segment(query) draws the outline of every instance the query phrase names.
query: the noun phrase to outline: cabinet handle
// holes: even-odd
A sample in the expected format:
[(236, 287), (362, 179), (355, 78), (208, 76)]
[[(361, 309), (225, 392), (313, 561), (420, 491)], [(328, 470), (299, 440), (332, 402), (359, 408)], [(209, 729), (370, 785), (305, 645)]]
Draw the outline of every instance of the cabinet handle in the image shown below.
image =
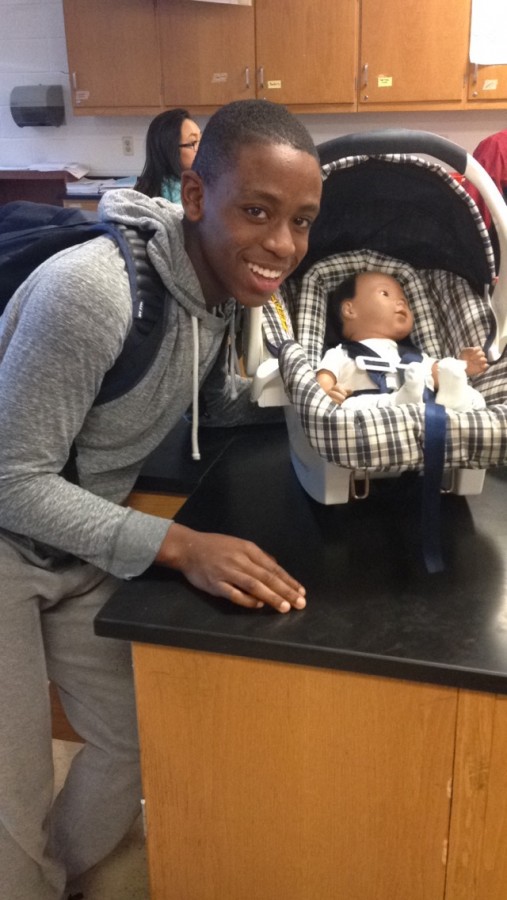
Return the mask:
[(369, 65), (370, 64), (366, 63), (362, 66), (362, 87), (367, 89), (368, 85)]
[(77, 74), (74, 70), (74, 72), (72, 72), (72, 85), (74, 90), (77, 91), (78, 87), (77, 82)]
[(260, 66), (258, 70), (258, 85), (259, 89), (264, 89), (264, 66)]
[(250, 88), (250, 67), (247, 66), (245, 69), (245, 87), (248, 91)]

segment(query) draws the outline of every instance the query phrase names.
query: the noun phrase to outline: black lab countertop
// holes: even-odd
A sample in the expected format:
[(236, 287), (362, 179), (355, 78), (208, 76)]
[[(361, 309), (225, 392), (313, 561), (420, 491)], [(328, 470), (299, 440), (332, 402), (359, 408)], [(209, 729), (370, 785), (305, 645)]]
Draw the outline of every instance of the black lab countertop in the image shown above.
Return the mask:
[[(441, 500), (441, 526), (445, 571), (428, 575), (421, 556), (421, 477), (409, 475), (377, 482), (368, 500), (328, 507), (313, 501), (301, 487), (291, 466), (285, 425), (229, 430), (210, 439), (217, 443), (191, 487), (195, 489), (176, 518), (183, 524), (199, 529), (233, 534), (256, 541), (307, 587), (307, 609), (282, 616), (268, 608), (257, 611), (244, 610), (193, 588), (177, 573), (154, 567), (137, 579), (124, 583), (98, 614), (95, 625), (97, 634), (135, 641), (379, 675), (507, 694), (507, 469), (489, 470), (482, 495), (468, 498), (446, 495)], [(176, 476), (166, 490), (186, 490)]]

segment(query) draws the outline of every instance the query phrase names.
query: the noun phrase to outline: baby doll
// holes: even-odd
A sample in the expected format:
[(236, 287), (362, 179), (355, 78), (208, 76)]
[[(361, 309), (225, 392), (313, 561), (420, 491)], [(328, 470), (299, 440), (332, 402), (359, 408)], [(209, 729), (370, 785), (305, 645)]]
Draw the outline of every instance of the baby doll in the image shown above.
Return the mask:
[[(343, 282), (328, 299), (326, 343), (333, 345), (326, 353), (319, 365), (316, 376), (320, 385), (336, 403), (346, 408), (361, 408), (423, 402), (425, 388), (437, 391), (436, 402), (457, 411), (485, 408), (485, 401), (481, 394), (468, 384), (467, 376), (481, 373), (488, 367), (484, 351), (479, 347), (463, 348), (458, 359), (448, 358), (438, 361), (417, 350), (411, 342), (409, 336), (413, 326), (413, 316), (400, 284), (391, 276), (376, 270), (355, 275)], [(376, 367), (387, 366), (381, 374), (386, 381), (380, 389), (374, 379), (379, 377), (368, 371), (368, 362), (374, 362), (374, 356), (381, 357)], [(361, 361), (361, 357), (369, 357), (366, 365)], [(358, 349), (360, 354), (356, 363), (355, 356)], [(352, 347), (358, 342), (365, 347)]]

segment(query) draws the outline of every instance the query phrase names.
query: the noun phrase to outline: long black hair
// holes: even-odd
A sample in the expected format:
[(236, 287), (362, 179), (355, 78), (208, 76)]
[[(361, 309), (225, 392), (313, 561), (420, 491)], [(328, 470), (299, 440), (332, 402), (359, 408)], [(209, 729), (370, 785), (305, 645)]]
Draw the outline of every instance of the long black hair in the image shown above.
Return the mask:
[(180, 158), (181, 126), (184, 121), (191, 118), (189, 112), (182, 108), (176, 108), (159, 114), (150, 122), (146, 137), (146, 155), (144, 168), (135, 185), (135, 189), (151, 197), (161, 195), (161, 188), (164, 178), (173, 177), (180, 180), (182, 170)]

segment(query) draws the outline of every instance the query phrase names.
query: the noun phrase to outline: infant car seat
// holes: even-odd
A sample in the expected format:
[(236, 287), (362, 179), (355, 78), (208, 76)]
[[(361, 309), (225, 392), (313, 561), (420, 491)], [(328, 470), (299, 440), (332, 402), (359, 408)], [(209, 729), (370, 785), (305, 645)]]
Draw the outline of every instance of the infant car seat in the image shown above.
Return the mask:
[[(459, 494), (481, 493), (486, 468), (506, 464), (507, 447), (507, 208), (493, 181), (478, 162), (457, 145), (427, 132), (389, 130), (344, 136), (318, 146), (322, 166), (323, 196), (321, 211), (311, 231), (309, 250), (304, 262), (266, 307), (249, 311), (245, 339), (246, 369), (253, 378), (252, 398), (262, 405), (284, 405), (292, 462), (302, 486), (320, 503), (341, 503), (368, 494), (370, 478), (393, 477), (407, 470), (424, 471), (425, 404), (355, 410), (342, 409), (320, 388), (314, 371), (323, 355), (327, 295), (348, 275), (367, 269), (383, 270), (400, 280), (414, 313), (413, 342), (434, 357), (456, 356), (464, 346), (481, 345), (487, 350), (490, 366), (486, 372), (470, 380), (486, 399), (487, 409), (458, 413), (447, 409), (442, 486)], [(487, 229), (474, 201), (449, 170), (462, 174), (478, 188), (496, 226), (502, 270), (494, 254)]]

